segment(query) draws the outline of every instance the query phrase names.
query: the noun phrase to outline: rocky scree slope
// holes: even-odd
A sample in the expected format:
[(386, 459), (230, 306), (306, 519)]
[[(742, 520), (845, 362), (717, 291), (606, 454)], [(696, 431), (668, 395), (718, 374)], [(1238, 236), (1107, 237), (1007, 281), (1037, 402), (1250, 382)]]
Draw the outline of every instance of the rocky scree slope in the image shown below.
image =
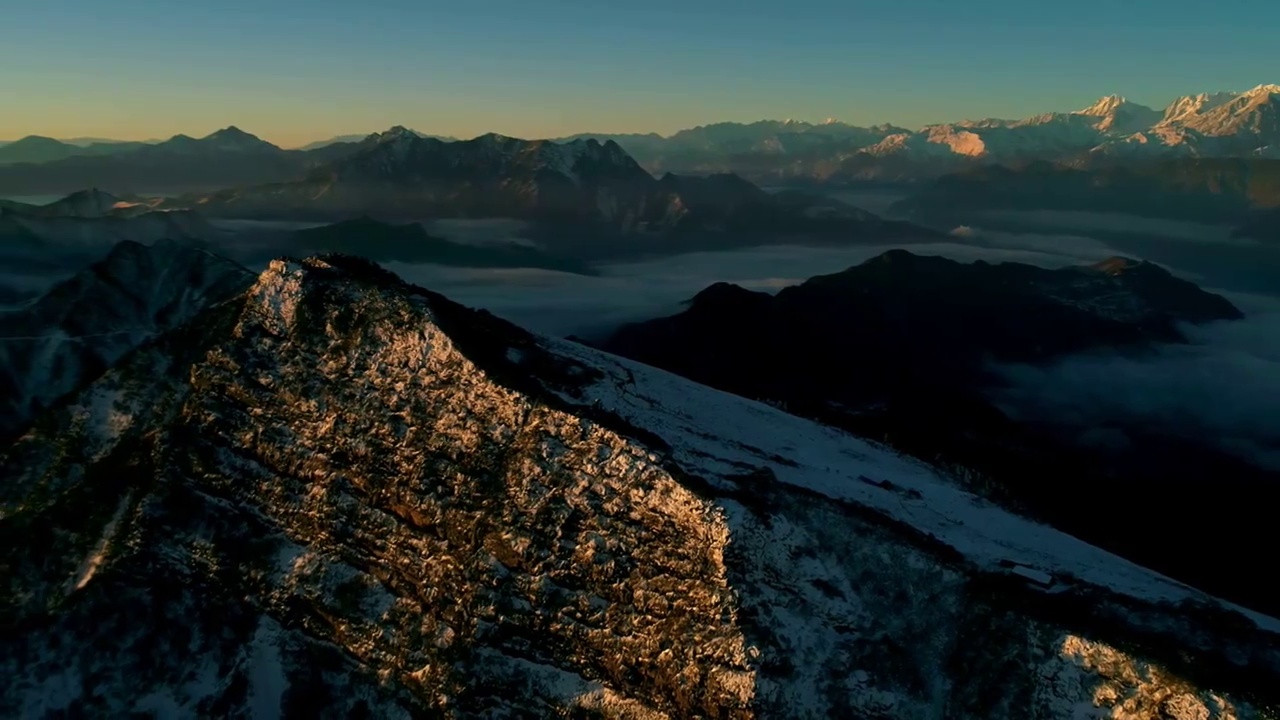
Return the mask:
[(27, 717), (85, 714), (248, 717), (989, 718), (1270, 718), (1280, 660), (1276, 621), (1245, 612), (981, 502), (918, 464), (851, 436), (568, 342), (541, 338), (402, 282), (365, 261), (331, 256), (273, 263), (246, 293), (151, 342), (41, 420), (0, 457), (0, 673), (0, 713)]

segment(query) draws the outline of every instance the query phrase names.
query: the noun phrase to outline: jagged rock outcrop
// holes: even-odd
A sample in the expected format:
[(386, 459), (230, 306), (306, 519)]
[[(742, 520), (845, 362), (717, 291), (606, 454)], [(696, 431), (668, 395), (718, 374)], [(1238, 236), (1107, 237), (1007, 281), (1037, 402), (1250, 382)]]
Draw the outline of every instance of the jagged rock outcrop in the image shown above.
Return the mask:
[(328, 257), (274, 263), (248, 292), (141, 348), (38, 424), (0, 457), (0, 673), (0, 712), (20, 716), (156, 714), (229, 717), (1012, 718), (1262, 718), (1280, 677), (1280, 626), (983, 503), (919, 464), (842, 433), (570, 343), (541, 338), (400, 281), (362, 260)]

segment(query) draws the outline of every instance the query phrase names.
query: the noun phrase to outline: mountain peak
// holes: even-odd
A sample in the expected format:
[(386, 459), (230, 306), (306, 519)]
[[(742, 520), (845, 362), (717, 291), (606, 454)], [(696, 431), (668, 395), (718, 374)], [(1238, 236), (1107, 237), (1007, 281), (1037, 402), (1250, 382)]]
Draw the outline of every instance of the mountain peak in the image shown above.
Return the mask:
[(51, 146), (55, 145), (60, 146), (67, 144), (59, 140), (50, 137), (38, 135), (27, 135), (9, 144), (10, 147), (21, 145), (47, 145)]
[(1122, 256), (1114, 256), (1089, 266), (1089, 268), (1109, 275), (1116, 276), (1139, 269), (1160, 269), (1155, 265), (1149, 262)]
[(473, 141), (481, 144), (504, 144), (517, 139), (497, 132), (488, 132), (473, 138)]
[(419, 139), (420, 137), (417, 133), (401, 125), (396, 125), (382, 132), (376, 132), (368, 136), (365, 140), (370, 142), (379, 143), (392, 142), (400, 140), (410, 141)]
[(1276, 84), (1261, 84), (1250, 90), (1245, 93), (1247, 95), (1269, 95), (1280, 94), (1280, 85)]
[(275, 146), (263, 140), (232, 125), (214, 132), (200, 139), (200, 143), (207, 146), (213, 146), (221, 150), (258, 150), (275, 148)]
[(1101, 98), (1087, 108), (1077, 111), (1077, 114), (1102, 116), (1112, 113), (1130, 102), (1124, 97), (1117, 94), (1110, 94)]
[(234, 125), (232, 125), (216, 131), (208, 135), (205, 139), (250, 139), (257, 140), (256, 136), (246, 132)]

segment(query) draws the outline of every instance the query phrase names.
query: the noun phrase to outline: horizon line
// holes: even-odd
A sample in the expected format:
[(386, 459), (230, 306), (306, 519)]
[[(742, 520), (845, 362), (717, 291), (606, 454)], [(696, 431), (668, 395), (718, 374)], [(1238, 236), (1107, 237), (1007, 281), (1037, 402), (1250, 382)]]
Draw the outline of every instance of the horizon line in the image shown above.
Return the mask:
[[(107, 144), (139, 143), (155, 145), (182, 137), (204, 139), (228, 130), (238, 130), (284, 150), (297, 150), (312, 145), (341, 142), (340, 138), (359, 137), (363, 139), (400, 127), (409, 129), (416, 134), (437, 138), (446, 141), (466, 141), (489, 135), (495, 135), (529, 141), (545, 140), (556, 141), (595, 136), (655, 136), (662, 139), (668, 139), (682, 132), (723, 125), (792, 124), (813, 126), (838, 125), (862, 129), (895, 128), (910, 132), (919, 132), (932, 127), (987, 121), (1009, 122), (1051, 114), (1078, 114), (1101, 101), (1113, 98), (1158, 111), (1160, 107), (1135, 101), (1120, 92), (1100, 95), (1090, 106), (1071, 110), (1050, 110), (1023, 118), (1008, 118), (991, 116), (939, 121), (913, 125), (885, 121), (863, 125), (856, 124), (833, 117), (826, 117), (821, 120), (799, 119), (794, 117), (774, 118), (714, 120), (681, 128), (668, 133), (638, 130), (610, 131), (578, 131), (554, 137), (527, 137), (492, 131), (483, 132), (467, 137), (422, 132), (402, 124), (392, 124), (387, 130), (366, 132), (336, 133), (328, 137), (304, 142), (283, 144), (265, 140), (262, 136), (242, 130), (236, 123), (217, 128), (203, 135), (195, 135), (179, 132), (162, 139), (153, 136), (144, 140), (108, 137), (94, 134), (80, 134), (65, 139), (36, 132), (26, 134), (11, 140), (0, 140), (5, 146), (33, 138), (46, 139), (68, 144), (72, 141)], [(1163, 106), (1166, 110), (1179, 100), (1204, 95), (1227, 94), (1241, 95), (1265, 89), (1280, 93), (1280, 85), (1273, 83), (1261, 83), (1245, 90), (1229, 90), (1207, 91), (1176, 96)]]

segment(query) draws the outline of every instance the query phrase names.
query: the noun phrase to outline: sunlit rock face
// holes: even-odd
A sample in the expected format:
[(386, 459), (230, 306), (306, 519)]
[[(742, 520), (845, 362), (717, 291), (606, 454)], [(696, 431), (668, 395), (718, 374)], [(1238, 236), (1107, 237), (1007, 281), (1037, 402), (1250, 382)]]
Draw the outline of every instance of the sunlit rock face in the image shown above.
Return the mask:
[(854, 437), (570, 343), (540, 338), (401, 282), (364, 262), (331, 257), (273, 264), (246, 293), (136, 351), (94, 384), (46, 414), (0, 458), (0, 673), (0, 715), (22, 717), (155, 715), (163, 717), (1056, 718), (1262, 718), (1280, 675), (1274, 622), (1233, 609), (987, 505), (919, 465)]

